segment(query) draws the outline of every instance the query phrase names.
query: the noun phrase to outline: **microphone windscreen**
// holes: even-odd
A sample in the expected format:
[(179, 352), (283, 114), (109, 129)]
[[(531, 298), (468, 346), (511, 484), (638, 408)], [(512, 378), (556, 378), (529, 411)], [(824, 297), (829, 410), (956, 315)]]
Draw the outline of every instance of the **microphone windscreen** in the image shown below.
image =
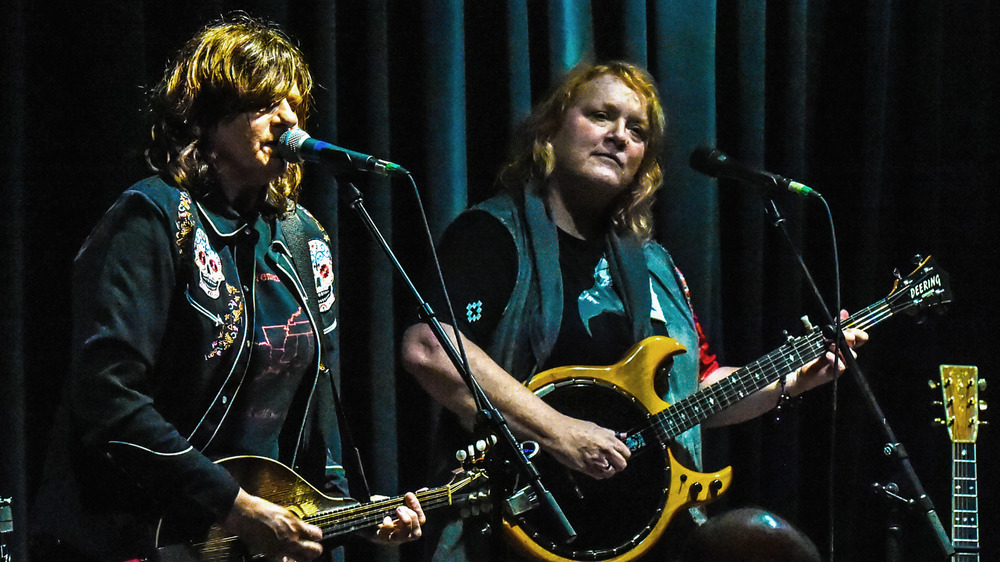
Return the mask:
[(717, 149), (702, 146), (695, 149), (690, 156), (690, 165), (694, 170), (707, 175), (714, 176), (718, 176), (718, 167), (727, 159), (726, 155)]
[(278, 148), (281, 155), (286, 161), (294, 163), (302, 162), (304, 159), (301, 153), (302, 145), (305, 141), (312, 137), (303, 130), (298, 128), (286, 130), (280, 137), (278, 143)]

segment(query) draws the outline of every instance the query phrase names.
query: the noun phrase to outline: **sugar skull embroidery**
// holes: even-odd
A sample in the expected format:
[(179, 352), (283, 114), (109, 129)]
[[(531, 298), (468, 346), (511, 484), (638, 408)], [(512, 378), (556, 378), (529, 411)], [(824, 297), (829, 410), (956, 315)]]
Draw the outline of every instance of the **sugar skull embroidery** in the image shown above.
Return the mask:
[(195, 231), (194, 246), (194, 259), (199, 271), (199, 285), (210, 298), (217, 299), (220, 295), (220, 286), (224, 279), (220, 258), (218, 254), (211, 246), (207, 236), (203, 230), (199, 228)]
[(327, 244), (319, 240), (309, 240), (309, 247), (315, 284), (320, 312), (329, 311), (335, 301), (334, 286), (334, 279), (332, 254)]

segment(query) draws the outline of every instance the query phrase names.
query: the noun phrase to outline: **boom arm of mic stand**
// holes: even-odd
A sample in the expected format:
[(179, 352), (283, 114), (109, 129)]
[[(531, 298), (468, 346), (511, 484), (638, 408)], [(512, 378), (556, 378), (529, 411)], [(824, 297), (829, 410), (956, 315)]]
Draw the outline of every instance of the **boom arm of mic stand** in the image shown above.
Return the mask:
[(536, 468), (527, 457), (517, 442), (503, 416), (491, 403), (488, 397), (469, 370), (445, 332), (429, 304), (425, 301), (364, 207), (362, 193), (350, 182), (345, 181), (340, 184), (340, 196), (346, 205), (355, 211), (373, 239), (377, 242), (420, 305), (421, 315), (429, 327), (470, 390), (478, 410), (477, 418), (483, 423), (487, 424), (511, 452), (516, 465), (528, 480), (541, 504), (545, 506), (556, 520), (566, 543), (572, 542), (577, 536), (576, 532), (553, 496), (545, 487)]
[(847, 370), (851, 372), (855, 381), (860, 389), (867, 405), (878, 423), (886, 444), (886, 454), (895, 457), (899, 462), (916, 495), (915, 503), (919, 506), (918, 509), (924, 513), (925, 519), (943, 552), (949, 557), (955, 555), (955, 549), (936, 512), (930, 499), (925, 492), (904, 448), (898, 441), (854, 356), (853, 352), (843, 336), (839, 321), (835, 320), (823, 299), (808, 269), (789, 234), (784, 221), (773, 200), (768, 200), (770, 206), (765, 211), (774, 220), (773, 224), (781, 231), (788, 245), (802, 268), (829, 326), (837, 326), (838, 332), (834, 336), (838, 348), (843, 356)]

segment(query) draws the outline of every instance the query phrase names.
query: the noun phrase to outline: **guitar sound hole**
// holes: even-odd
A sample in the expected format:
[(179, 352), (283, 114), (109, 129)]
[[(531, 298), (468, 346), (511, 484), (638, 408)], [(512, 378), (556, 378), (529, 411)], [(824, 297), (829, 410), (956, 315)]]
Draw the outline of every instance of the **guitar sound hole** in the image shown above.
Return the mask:
[[(656, 443), (648, 443), (642, 454), (634, 454), (626, 469), (609, 479), (598, 480), (567, 468), (545, 453), (539, 454), (534, 460), (545, 486), (550, 490), (578, 534), (577, 539), (566, 546), (553, 540), (560, 536), (554, 532), (545, 510), (536, 509), (523, 514), (520, 523), (529, 536), (539, 535), (539, 544), (559, 554), (586, 552), (597, 559), (607, 558), (629, 550), (643, 538), (658, 519), (665, 502), (669, 476), (665, 452)], [(587, 381), (570, 381), (557, 385), (542, 398), (562, 413), (622, 432), (641, 426), (647, 420), (647, 412), (628, 396), (611, 387)]]

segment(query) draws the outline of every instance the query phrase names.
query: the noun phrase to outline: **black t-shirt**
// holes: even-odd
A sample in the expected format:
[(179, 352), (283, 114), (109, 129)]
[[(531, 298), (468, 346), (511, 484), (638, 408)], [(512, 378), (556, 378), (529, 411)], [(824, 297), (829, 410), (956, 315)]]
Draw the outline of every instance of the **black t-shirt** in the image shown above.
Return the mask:
[(317, 352), (315, 336), (308, 318), (288, 286), (264, 257), (274, 237), (275, 224), (258, 217), (255, 226), (258, 237), (255, 248), (253, 270), (246, 271), (243, 277), (253, 276), (253, 286), (244, 283), (253, 294), (254, 336), (251, 358), (243, 384), (212, 445), (213, 454), (222, 456), (254, 454), (289, 462), (295, 446), (294, 435), (287, 444), (278, 442), (283, 430), (295, 432), (301, 423), (302, 394), (308, 391), (303, 382)]
[[(609, 274), (603, 239), (580, 240), (559, 230), (559, 262), (563, 283), (563, 314), (559, 335), (544, 369), (566, 365), (605, 365), (617, 362), (634, 343), (629, 322)], [(518, 269), (516, 250), (513, 238), (499, 220), (485, 212), (474, 211), (460, 215), (446, 231), (440, 246), (441, 266), (460, 329), (480, 347), (487, 347), (513, 291)], [(450, 322), (440, 290), (428, 290), (430, 304), (443, 322)], [(428, 277), (428, 287), (437, 287), (436, 280)], [(513, 374), (522, 378), (528, 374)]]
[[(461, 215), (447, 228), (439, 246), (439, 256), (449, 298), (454, 305), (457, 324), (462, 333), (478, 345), (485, 348), (502, 315), (515, 283), (518, 265), (514, 242), (510, 234), (500, 222), (484, 212), (468, 212)], [(452, 323), (435, 271), (428, 271), (424, 274), (427, 299), (440, 321)]]
[(559, 264), (562, 275), (564, 298), (563, 315), (557, 340), (543, 370), (564, 365), (607, 365), (618, 361), (633, 343), (632, 326), (625, 314), (621, 299), (613, 286), (605, 253), (604, 239), (592, 241), (578, 239), (559, 230), (558, 234), (559, 244)]

